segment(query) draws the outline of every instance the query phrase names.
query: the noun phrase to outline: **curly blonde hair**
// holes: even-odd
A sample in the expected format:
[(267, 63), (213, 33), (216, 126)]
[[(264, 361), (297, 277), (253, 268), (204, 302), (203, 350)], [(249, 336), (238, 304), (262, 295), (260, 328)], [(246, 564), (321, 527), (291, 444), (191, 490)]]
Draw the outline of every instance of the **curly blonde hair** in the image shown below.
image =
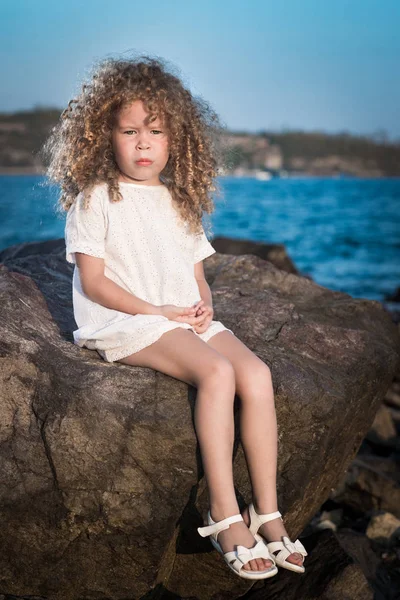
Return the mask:
[(141, 100), (152, 121), (158, 116), (166, 125), (169, 139), (169, 158), (166, 166), (160, 174), (161, 181), (168, 187), (181, 219), (189, 224), (190, 232), (200, 233), (203, 211), (210, 214), (215, 208), (210, 192), (220, 193), (216, 178), (221, 157), (217, 141), (222, 125), (218, 116), (208, 103), (199, 97), (194, 97), (167, 65), (165, 60), (144, 55), (137, 58), (108, 58), (95, 65), (89, 82), (84, 84), (78, 97), (70, 101), (42, 148), (42, 153), (48, 166), (46, 172), (49, 180), (60, 185), (62, 191), (58, 204), (65, 210), (69, 209), (80, 192), (85, 191), (85, 207), (89, 206), (90, 194), (96, 184), (106, 183), (110, 200), (115, 203), (122, 199), (118, 183), (119, 170), (115, 158), (112, 145), (112, 133), (116, 116), (121, 109), (136, 100)]

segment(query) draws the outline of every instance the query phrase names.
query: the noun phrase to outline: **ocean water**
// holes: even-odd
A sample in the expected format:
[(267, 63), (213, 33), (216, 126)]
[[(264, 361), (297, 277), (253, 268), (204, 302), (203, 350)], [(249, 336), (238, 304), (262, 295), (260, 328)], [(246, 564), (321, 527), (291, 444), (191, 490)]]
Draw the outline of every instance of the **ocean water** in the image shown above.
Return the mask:
[[(223, 195), (215, 197), (216, 210), (211, 217), (213, 235), (271, 243), (282, 243), (298, 269), (304, 274), (309, 274), (315, 282), (333, 290), (349, 293), (352, 297), (382, 300), (400, 286), (400, 179), (312, 178), (293, 178), (264, 181), (250, 178), (222, 177), (219, 181)], [(58, 188), (48, 188), (44, 176), (0, 176), (0, 250), (22, 242), (54, 239), (64, 236), (65, 213), (57, 213)]]

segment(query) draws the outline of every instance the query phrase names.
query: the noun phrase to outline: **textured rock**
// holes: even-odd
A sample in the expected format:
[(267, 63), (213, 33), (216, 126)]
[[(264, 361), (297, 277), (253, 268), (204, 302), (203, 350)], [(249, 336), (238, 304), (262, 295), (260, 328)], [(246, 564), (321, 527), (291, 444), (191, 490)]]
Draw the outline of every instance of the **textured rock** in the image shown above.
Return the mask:
[(398, 438), (394, 420), (389, 408), (383, 403), (379, 408), (371, 428), (367, 434), (366, 439), (374, 445), (390, 448), (394, 450), (400, 450), (400, 438)]
[[(203, 474), (193, 424), (196, 389), (152, 369), (105, 363), (95, 351), (81, 349), (72, 344), (71, 267), (65, 260), (63, 240), (12, 248), (0, 254), (0, 296), (2, 309), (0, 320), (0, 461), (0, 543), (7, 551), (0, 554), (0, 593), (42, 596), (53, 600), (124, 599), (159, 597), (166, 591), (181, 598), (236, 598), (251, 586), (230, 573), (220, 556), (195, 532), (207, 507)], [(297, 536), (343, 475), (370, 426), (399, 365), (399, 339), (397, 329), (379, 303), (328, 290), (303, 277), (283, 271), (258, 257), (215, 254), (206, 261), (206, 275), (212, 287), (216, 318), (221, 320), (272, 369), (279, 428), (278, 490), (279, 506), (290, 534)], [(234, 471), (239, 501), (250, 500), (250, 488), (243, 452), (236, 437)], [(240, 399), (236, 402), (236, 424)]]
[(400, 519), (389, 513), (381, 513), (373, 516), (368, 526), (366, 533), (367, 537), (372, 540), (385, 546), (391, 546), (398, 545), (400, 540)]
[(275, 577), (260, 583), (256, 583), (243, 600), (304, 600), (318, 599), (323, 600), (373, 600), (372, 588), (363, 573), (361, 568), (343, 548), (338, 538), (330, 531), (326, 530), (303, 540), (309, 553), (306, 572), (300, 575), (281, 569)]
[(388, 511), (400, 519), (400, 476), (397, 462), (394, 456), (385, 457), (363, 454), (353, 460), (342, 480), (331, 494), (331, 498), (337, 502), (345, 504), (361, 512), (376, 511)]
[(400, 373), (397, 373), (393, 381), (391, 386), (387, 392), (385, 397), (385, 401), (387, 405), (400, 409)]
[(218, 253), (237, 255), (244, 255), (248, 254), (258, 256), (263, 259), (267, 260), (280, 269), (290, 273), (299, 274), (298, 270), (288, 255), (284, 244), (270, 244), (245, 240), (229, 238), (219, 236), (212, 239), (212, 244)]

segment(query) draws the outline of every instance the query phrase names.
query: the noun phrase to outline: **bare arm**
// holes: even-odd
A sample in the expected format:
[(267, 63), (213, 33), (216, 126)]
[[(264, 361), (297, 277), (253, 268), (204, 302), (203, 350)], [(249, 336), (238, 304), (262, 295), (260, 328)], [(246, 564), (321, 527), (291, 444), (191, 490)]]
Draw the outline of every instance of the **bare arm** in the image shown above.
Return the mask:
[(104, 275), (104, 259), (95, 257), (82, 253), (76, 252), (75, 254), (83, 292), (93, 301), (105, 307), (129, 314), (162, 314), (161, 307), (155, 305), (141, 299), (127, 291)]
[(203, 261), (198, 261), (200, 262), (194, 264), (194, 273), (199, 289), (201, 299), (204, 300), (205, 304), (212, 307), (212, 294), (209, 286), (205, 278), (203, 263)]

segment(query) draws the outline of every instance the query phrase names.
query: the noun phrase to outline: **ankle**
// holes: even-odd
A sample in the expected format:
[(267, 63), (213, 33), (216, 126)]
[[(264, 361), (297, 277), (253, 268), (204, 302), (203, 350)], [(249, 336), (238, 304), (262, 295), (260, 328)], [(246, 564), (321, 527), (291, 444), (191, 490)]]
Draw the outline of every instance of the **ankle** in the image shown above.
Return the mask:
[(271, 513), (276, 512), (279, 510), (276, 504), (277, 503), (273, 504), (272, 505), (262, 501), (258, 502), (256, 501), (258, 500), (253, 500), (253, 504), (254, 508), (258, 515), (259, 514), (267, 514)]
[(220, 521), (233, 515), (240, 514), (240, 511), (237, 503), (233, 503), (229, 504), (210, 504), (210, 510), (211, 516), (214, 521)]

